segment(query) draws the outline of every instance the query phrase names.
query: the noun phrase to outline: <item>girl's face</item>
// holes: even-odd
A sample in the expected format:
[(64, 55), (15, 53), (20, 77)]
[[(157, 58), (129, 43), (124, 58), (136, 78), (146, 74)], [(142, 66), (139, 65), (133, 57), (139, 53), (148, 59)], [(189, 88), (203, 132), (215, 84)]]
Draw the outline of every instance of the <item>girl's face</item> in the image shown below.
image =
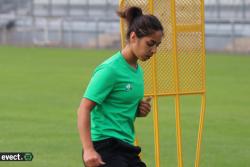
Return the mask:
[(156, 53), (157, 49), (157, 48), (160, 44), (162, 40), (163, 34), (163, 32), (161, 31), (156, 31), (152, 34), (141, 38), (138, 38), (134, 32), (131, 33), (130, 40), (131, 47), (134, 54), (139, 60), (144, 61), (148, 60), (151, 57)]

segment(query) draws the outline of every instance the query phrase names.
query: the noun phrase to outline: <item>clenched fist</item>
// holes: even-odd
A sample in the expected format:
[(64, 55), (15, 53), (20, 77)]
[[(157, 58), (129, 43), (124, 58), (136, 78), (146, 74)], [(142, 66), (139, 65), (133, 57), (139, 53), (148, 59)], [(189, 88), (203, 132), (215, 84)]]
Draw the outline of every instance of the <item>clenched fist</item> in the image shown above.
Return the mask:
[(144, 117), (148, 115), (148, 114), (151, 110), (151, 104), (150, 104), (152, 97), (148, 97), (148, 98), (145, 99), (147, 100), (141, 100), (138, 107), (138, 111), (137, 116), (140, 117)]

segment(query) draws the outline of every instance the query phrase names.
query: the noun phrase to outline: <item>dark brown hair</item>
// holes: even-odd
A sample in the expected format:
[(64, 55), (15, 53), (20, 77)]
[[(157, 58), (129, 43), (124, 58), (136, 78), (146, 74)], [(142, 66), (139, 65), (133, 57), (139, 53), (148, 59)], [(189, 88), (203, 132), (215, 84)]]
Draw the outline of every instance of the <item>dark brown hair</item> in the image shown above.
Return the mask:
[(153, 15), (145, 14), (143, 14), (142, 9), (138, 7), (133, 6), (128, 8), (124, 11), (118, 11), (117, 14), (122, 18), (126, 20), (128, 27), (126, 37), (128, 40), (131, 32), (135, 32), (138, 38), (143, 38), (141, 37), (147, 36), (152, 34), (156, 31), (162, 31), (163, 33), (163, 27), (161, 23), (158, 19), (158, 18)]

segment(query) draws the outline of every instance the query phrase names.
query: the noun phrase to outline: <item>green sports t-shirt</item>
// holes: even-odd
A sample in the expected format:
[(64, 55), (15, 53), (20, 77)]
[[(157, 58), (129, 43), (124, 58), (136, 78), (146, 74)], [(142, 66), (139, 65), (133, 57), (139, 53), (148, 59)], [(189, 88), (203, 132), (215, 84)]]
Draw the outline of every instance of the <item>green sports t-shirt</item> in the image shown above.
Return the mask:
[(95, 69), (94, 73), (86, 90), (83, 97), (95, 102), (97, 105), (93, 109), (91, 113), (91, 135), (92, 141), (97, 141), (112, 137), (122, 140), (131, 144), (133, 144), (134, 140), (134, 122), (136, 117), (138, 105), (144, 94), (144, 90), (143, 73), (142, 68), (138, 65), (137, 70), (128, 64), (120, 52), (119, 52), (114, 55), (105, 61)]

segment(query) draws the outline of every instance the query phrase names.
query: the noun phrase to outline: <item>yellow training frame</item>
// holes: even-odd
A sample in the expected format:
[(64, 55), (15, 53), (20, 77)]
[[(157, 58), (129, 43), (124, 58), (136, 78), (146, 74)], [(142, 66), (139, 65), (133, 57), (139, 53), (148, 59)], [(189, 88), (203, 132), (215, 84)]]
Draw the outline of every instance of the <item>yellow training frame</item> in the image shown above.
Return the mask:
[[(158, 112), (158, 96), (175, 96), (175, 104), (177, 145), (178, 167), (183, 167), (181, 132), (180, 115), (180, 96), (187, 95), (201, 95), (201, 107), (196, 154), (195, 167), (199, 167), (200, 154), (200, 150), (204, 120), (206, 96), (205, 95), (205, 49), (204, 26), (204, 0), (120, 0), (120, 9), (122, 10), (130, 6), (137, 6), (143, 9), (144, 13), (152, 14), (158, 17), (164, 26), (164, 38), (157, 51), (157, 55), (152, 57), (149, 61), (141, 64), (144, 70), (145, 90), (145, 96), (152, 96), (153, 98), (154, 139), (155, 143), (155, 162), (156, 167), (160, 167)], [(122, 47), (125, 46), (126, 39), (125, 35), (126, 27), (124, 20), (120, 20)]]

